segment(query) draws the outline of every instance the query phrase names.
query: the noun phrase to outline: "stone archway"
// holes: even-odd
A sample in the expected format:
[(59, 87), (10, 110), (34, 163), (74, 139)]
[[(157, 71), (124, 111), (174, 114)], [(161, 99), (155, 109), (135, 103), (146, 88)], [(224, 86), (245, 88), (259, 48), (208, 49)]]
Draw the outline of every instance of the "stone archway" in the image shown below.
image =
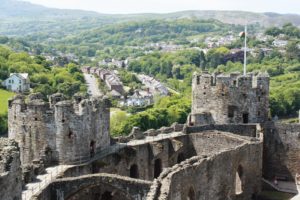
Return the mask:
[(96, 185), (91, 185), (83, 188), (66, 197), (65, 196), (65, 200), (81, 200), (85, 199), (92, 200), (132, 200), (132, 198), (127, 194), (123, 191), (113, 187), (109, 185), (103, 184), (100, 184)]
[(243, 181), (242, 183), (243, 179), (242, 180), (243, 176), (243, 169), (241, 165), (239, 165), (237, 170), (235, 174), (235, 194), (238, 195), (243, 193)]
[(187, 200), (196, 200), (194, 188), (193, 190), (193, 187), (190, 187), (187, 198)]

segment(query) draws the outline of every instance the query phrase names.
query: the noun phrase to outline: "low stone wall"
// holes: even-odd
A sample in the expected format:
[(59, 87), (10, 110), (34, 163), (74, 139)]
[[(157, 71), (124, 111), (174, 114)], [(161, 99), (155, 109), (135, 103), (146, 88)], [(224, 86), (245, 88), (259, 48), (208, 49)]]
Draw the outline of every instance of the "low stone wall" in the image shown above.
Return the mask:
[(272, 180), (276, 177), (278, 179), (285, 179), (290, 181), (294, 181), (296, 173), (300, 174), (300, 124), (292, 124), (272, 123), (270, 122), (264, 125), (265, 132), (264, 153), (264, 165), (263, 174), (266, 179)]
[(21, 198), (22, 184), (22, 179), (21, 164), (20, 159), (19, 148), (16, 142), (13, 141), (6, 138), (0, 138), (0, 199), (3, 200), (20, 200)]
[(103, 199), (107, 195), (113, 195), (114, 199), (132, 200), (130, 199), (142, 200), (146, 199), (146, 196), (150, 188), (151, 182), (119, 176), (120, 175), (104, 174), (94, 174), (72, 178), (66, 178), (57, 180), (52, 183), (44, 190), (39, 194), (32, 198), (35, 200), (69, 200), (92, 199), (95, 197)]
[(244, 143), (244, 141), (238, 136), (230, 133), (226, 133), (218, 131), (206, 131), (197, 133), (189, 134), (188, 133), (190, 144), (191, 142), (191, 146), (193, 146), (193, 150), (195, 151), (194, 155), (199, 155), (197, 156), (203, 155), (207, 155), (214, 154), (227, 149), (234, 148)]
[(124, 137), (124, 136), (114, 138), (113, 140), (116, 142), (125, 143), (129, 142), (131, 140), (139, 139), (143, 139), (147, 136), (156, 136), (160, 134), (166, 134), (176, 132), (181, 132), (184, 130), (185, 124), (182, 124), (174, 123), (169, 127), (161, 127), (161, 128), (156, 130), (154, 129), (150, 129), (144, 132), (141, 131), (138, 127), (134, 127), (129, 135)]
[[(259, 192), (261, 187), (260, 182), (262, 174), (261, 172), (262, 166), (262, 141), (243, 144), (235, 148), (217, 153), (213, 155), (207, 155), (208, 157), (199, 156), (191, 158), (183, 162), (163, 171), (159, 178), (153, 182), (150, 192), (148, 193), (147, 200), (175, 200), (190, 199), (205, 200), (209, 199), (220, 200), (229, 199), (248, 200), (255, 196)], [(239, 170), (241, 182), (241, 186), (237, 186), (237, 181), (236, 177)]]
[[(68, 169), (61, 177), (72, 177), (85, 175), (93, 173), (105, 173), (118, 174), (124, 176), (130, 176), (131, 167), (135, 166), (138, 173), (138, 178), (146, 180), (152, 180), (156, 177), (154, 175), (155, 161), (159, 159), (161, 162), (161, 168), (167, 168), (176, 164), (188, 158), (198, 155), (206, 155), (212, 153), (216, 153), (223, 150), (236, 147), (244, 142), (243, 138), (249, 141), (249, 137), (239, 135), (254, 135), (259, 136), (256, 125), (246, 125), (242, 126), (228, 125), (219, 125), (213, 126), (191, 127), (196, 131), (200, 131), (198, 132), (186, 134), (182, 133), (170, 133), (164, 138), (160, 135), (156, 137), (139, 140), (134, 140), (127, 144), (121, 144), (126, 146), (102, 158), (87, 164), (75, 166)], [(220, 131), (216, 131), (213, 129), (227, 130), (231, 130), (237, 134)], [(254, 141), (262, 138), (250, 138)]]
[(207, 130), (215, 130), (228, 132), (243, 136), (254, 137), (260, 137), (256, 134), (258, 133), (257, 130), (260, 130), (260, 126), (257, 124), (229, 124), (225, 125), (210, 124), (212, 125), (193, 126), (186, 126), (184, 130), (186, 134), (187, 133), (191, 133), (200, 132)]

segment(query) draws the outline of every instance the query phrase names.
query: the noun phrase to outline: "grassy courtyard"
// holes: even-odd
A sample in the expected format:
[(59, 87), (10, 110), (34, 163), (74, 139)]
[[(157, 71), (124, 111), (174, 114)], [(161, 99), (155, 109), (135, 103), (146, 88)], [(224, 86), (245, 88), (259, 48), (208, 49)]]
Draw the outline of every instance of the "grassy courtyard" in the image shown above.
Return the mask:
[(14, 93), (1, 89), (0, 90), (0, 115), (1, 115), (7, 112), (8, 108), (8, 99), (15, 95)]

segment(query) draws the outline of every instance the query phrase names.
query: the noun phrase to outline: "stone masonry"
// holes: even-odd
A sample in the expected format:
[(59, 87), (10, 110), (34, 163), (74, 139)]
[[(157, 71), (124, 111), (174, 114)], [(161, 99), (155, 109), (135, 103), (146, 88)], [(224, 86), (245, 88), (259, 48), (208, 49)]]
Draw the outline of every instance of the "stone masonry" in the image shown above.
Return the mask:
[(21, 170), (21, 166), (19, 154), (19, 148), (16, 142), (5, 138), (0, 138), (0, 196), (1, 194), (0, 199), (3, 200), (21, 200), (22, 184), (21, 174), (22, 174)]
[(261, 74), (255, 75), (249, 74), (245, 76), (241, 75), (238, 73), (234, 73), (227, 75), (220, 74), (220, 75), (212, 74), (199, 74), (195, 73), (193, 76), (192, 87), (193, 92), (192, 97), (192, 112), (189, 118), (189, 124), (193, 125), (204, 124), (219, 124), (242, 123), (262, 123), (268, 120), (269, 106), (269, 76), (266, 74)]
[(110, 145), (109, 124), (109, 110), (110, 104), (108, 99), (104, 98), (97, 98), (85, 99), (80, 96), (74, 96), (73, 100), (66, 100), (62, 94), (56, 94), (49, 97), (49, 102), (44, 101), (40, 94), (33, 94), (27, 97), (19, 95), (9, 101), (8, 123), (9, 129), (9, 138), (16, 140), (19, 144), (21, 155), (21, 161), (23, 168), (37, 167), (46, 166), (57, 163), (64, 164), (70, 164), (90, 159), (97, 151)]

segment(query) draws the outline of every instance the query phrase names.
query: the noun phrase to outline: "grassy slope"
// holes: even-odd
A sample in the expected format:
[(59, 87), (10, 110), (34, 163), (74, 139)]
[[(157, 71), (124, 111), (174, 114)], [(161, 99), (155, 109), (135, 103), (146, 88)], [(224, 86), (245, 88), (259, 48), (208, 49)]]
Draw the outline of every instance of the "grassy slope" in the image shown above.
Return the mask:
[(7, 90), (0, 89), (0, 115), (5, 113), (5, 111), (6, 113), (8, 108), (7, 103), (8, 99), (12, 97), (13, 95), (14, 97), (14, 93), (6, 91)]

